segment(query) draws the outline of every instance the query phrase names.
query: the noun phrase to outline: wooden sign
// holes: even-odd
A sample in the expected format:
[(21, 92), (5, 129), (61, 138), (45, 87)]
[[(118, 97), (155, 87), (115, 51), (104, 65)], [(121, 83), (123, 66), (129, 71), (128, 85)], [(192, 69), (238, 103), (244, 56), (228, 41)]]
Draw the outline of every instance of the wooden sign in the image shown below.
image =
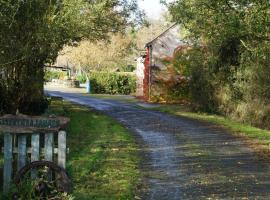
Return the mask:
[(0, 118), (0, 130), (1, 132), (12, 133), (33, 133), (40, 132), (38, 133), (45, 132), (57, 132), (61, 129), (65, 128), (69, 121), (70, 121), (69, 118), (63, 117), (48, 117), (34, 116), (30, 116), (19, 114), (17, 115), (5, 115), (1, 117)]

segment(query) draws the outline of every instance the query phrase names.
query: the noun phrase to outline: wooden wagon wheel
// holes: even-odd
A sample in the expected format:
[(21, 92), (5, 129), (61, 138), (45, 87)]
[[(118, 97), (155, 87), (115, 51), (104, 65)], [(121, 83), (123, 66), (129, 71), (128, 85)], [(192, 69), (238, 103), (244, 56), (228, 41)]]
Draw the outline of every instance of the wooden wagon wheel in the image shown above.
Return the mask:
[(47, 161), (35, 161), (28, 164), (26, 165), (19, 170), (14, 179), (14, 181), (17, 187), (19, 192), (20, 192), (20, 188), (23, 187), (24, 181), (29, 180), (31, 180), (31, 172), (33, 172), (34, 171), (37, 177), (34, 181), (35, 182), (34, 187), (36, 197), (37, 196), (41, 199), (45, 199), (52, 198), (58, 194), (61, 193), (70, 193), (72, 188), (72, 185), (70, 180), (65, 170), (53, 162)]

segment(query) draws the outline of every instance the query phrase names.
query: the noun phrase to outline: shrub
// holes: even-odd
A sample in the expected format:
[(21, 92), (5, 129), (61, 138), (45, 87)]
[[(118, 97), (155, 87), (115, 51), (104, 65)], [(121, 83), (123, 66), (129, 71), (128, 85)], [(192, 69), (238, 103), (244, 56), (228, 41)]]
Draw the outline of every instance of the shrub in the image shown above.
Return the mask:
[(204, 47), (195, 47), (197, 46), (191, 47), (187, 46), (178, 50), (175, 54), (172, 64), (179, 74), (181, 74), (186, 78), (188, 82), (183, 85), (177, 85), (174, 92), (178, 96), (187, 99), (192, 102), (193, 107), (195, 110), (210, 111), (212, 112), (216, 110), (216, 104), (215, 100), (213, 96), (214, 92), (214, 84), (213, 79), (209, 70), (209, 64), (210, 64), (207, 60), (209, 57), (207, 49)]
[(22, 102), (22, 106), (19, 107), (19, 111), (22, 113), (30, 115), (39, 115), (43, 114), (46, 109), (48, 108), (49, 102), (46, 97), (43, 97), (39, 99), (32, 99), (28, 101), (26, 100)]
[(78, 75), (76, 78), (79, 82), (83, 84), (84, 83), (86, 83), (87, 79), (88, 78), (84, 75)]
[[(269, 129), (270, 115), (270, 77), (270, 70), (269, 66), (270, 58), (270, 53), (269, 42), (260, 43), (254, 42), (249, 42), (248, 48), (243, 46), (240, 48), (241, 52), (237, 57), (227, 58), (223, 56), (224, 60), (214, 55), (211, 49), (203, 47), (190, 47), (177, 52), (173, 61), (174, 68), (181, 74), (189, 77), (188, 88), (189, 99), (196, 110), (211, 112), (216, 112), (225, 116), (228, 116), (236, 120), (251, 124), (260, 127)], [(186, 93), (177, 85), (179, 93), (175, 93), (179, 96)]]
[(123, 66), (121, 70), (121, 71), (126, 72), (132, 72), (137, 68), (135, 66), (131, 65), (126, 65), (128, 66)]
[(90, 77), (91, 88), (91, 92), (97, 94), (122, 94), (127, 95), (135, 92), (136, 85), (136, 81), (135, 76), (131, 73), (126, 73), (106, 72), (91, 72)]

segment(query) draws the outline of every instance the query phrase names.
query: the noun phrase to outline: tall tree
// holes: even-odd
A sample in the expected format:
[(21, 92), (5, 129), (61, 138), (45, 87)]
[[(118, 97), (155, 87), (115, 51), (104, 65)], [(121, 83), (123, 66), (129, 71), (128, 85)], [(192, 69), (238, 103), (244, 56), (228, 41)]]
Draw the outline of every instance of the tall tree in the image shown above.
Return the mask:
[(58, 52), (62, 49), (65, 44), (72, 44), (85, 38), (92, 40), (104, 39), (112, 32), (123, 31), (127, 25), (133, 23), (130, 19), (137, 15), (141, 16), (137, 9), (136, 1), (122, 0), (27, 0), (23, 1), (19, 0), (1, 0), (0, 5), (0, 68), (2, 76), (1, 80), (0, 91), (1, 100), (0, 105), (0, 111), (3, 112), (15, 113), (17, 109), (25, 113), (42, 112), (44, 109), (41, 102), (43, 101), (43, 66), (47, 63), (52, 63), (57, 56)]
[(131, 29), (124, 33), (114, 34), (111, 35), (110, 40), (104, 40), (96, 42), (97, 41), (85, 40), (81, 41), (76, 47), (72, 46), (66, 46), (59, 57), (64, 63), (70, 63), (76, 67), (80, 66), (86, 71), (91, 70), (104, 71), (109, 70), (120, 69), (129, 65), (134, 64), (134, 58), (139, 55), (141, 51), (145, 49), (145, 44), (151, 41), (169, 27), (173, 24), (166, 19), (165, 13), (159, 20), (150, 20), (146, 23), (141, 26)]
[(120, 69), (134, 62), (131, 58), (135, 46), (131, 36), (128, 34), (124, 34), (120, 33), (112, 35), (109, 41), (102, 41), (94, 42), (87, 40), (81, 41), (78, 46), (74, 47), (70, 46), (65, 47), (63, 51), (61, 52), (66, 60), (74, 66), (83, 68), (84, 71), (94, 70), (99, 71), (105, 71), (109, 70)]

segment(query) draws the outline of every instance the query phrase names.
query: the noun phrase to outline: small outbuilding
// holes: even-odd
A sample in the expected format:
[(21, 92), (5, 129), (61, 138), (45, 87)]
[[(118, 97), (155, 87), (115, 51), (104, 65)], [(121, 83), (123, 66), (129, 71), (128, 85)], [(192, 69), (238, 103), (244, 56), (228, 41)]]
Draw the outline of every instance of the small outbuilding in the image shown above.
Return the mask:
[(158, 83), (161, 75), (163, 79), (169, 78), (170, 74), (169, 70), (166, 63), (173, 58), (175, 51), (182, 46), (187, 46), (187, 42), (184, 41), (183, 37), (181, 37), (181, 26), (175, 24), (169, 28), (151, 41), (145, 45), (146, 50), (144, 54), (137, 59), (137, 66), (136, 70), (137, 82), (137, 86), (136, 93), (137, 97), (143, 97), (146, 101), (150, 101), (154, 98), (162, 95), (163, 91), (164, 92)]

